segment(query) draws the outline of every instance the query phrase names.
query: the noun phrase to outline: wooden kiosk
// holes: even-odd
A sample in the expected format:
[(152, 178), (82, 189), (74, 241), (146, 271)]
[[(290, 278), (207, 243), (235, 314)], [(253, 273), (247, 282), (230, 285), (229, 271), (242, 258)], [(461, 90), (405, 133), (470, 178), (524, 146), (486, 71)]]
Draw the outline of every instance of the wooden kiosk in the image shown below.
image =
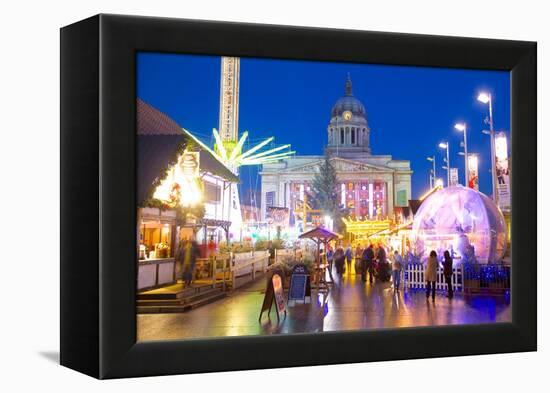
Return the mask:
[(323, 243), (325, 252), (326, 252), (328, 244), (331, 241), (340, 239), (342, 236), (323, 227), (318, 227), (304, 233), (299, 236), (300, 239), (309, 239), (316, 243), (317, 247), (315, 267), (314, 281), (319, 291), (329, 291), (329, 284), (333, 284), (331, 268), (328, 269), (330, 281), (326, 281), (326, 273), (328, 265), (327, 262), (321, 259), (320, 250), (321, 243), (322, 245)]

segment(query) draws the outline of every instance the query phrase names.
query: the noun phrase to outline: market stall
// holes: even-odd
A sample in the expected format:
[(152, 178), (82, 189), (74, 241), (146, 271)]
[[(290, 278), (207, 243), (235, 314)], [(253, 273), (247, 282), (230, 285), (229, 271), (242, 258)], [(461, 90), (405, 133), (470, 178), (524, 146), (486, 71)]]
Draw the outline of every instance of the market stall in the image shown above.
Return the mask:
[(332, 273), (329, 268), (328, 270), (331, 281), (327, 283), (326, 279), (327, 264), (321, 257), (321, 244), (326, 252), (329, 242), (340, 239), (342, 236), (323, 227), (318, 227), (316, 228), (304, 233), (299, 236), (300, 239), (310, 239), (315, 243), (317, 247), (315, 269), (315, 277), (314, 282), (320, 290), (328, 290), (328, 284), (332, 282)]
[(350, 243), (365, 245), (365, 243), (374, 240), (370, 237), (375, 234), (385, 230), (389, 230), (392, 224), (392, 221), (388, 219), (382, 220), (361, 220), (349, 218), (342, 219), (346, 227), (346, 231), (350, 236)]
[(182, 272), (182, 260), (175, 258), (181, 240), (207, 240), (206, 232), (202, 239), (197, 239), (197, 234), (204, 234), (200, 229), (224, 224), (224, 237), (228, 239), (228, 229), (231, 223), (227, 219), (231, 200), (227, 191), (229, 185), (238, 182), (238, 177), (214, 156), (212, 152), (188, 131), (179, 126), (175, 121), (138, 98), (137, 103), (137, 215), (138, 291), (174, 284)]
[(176, 212), (173, 210), (163, 210), (156, 208), (144, 208), (140, 210), (141, 220), (139, 231), (139, 240), (138, 285), (138, 290), (148, 289), (174, 283), (176, 281), (175, 262), (174, 255), (176, 244), (176, 234), (177, 230), (176, 221)]

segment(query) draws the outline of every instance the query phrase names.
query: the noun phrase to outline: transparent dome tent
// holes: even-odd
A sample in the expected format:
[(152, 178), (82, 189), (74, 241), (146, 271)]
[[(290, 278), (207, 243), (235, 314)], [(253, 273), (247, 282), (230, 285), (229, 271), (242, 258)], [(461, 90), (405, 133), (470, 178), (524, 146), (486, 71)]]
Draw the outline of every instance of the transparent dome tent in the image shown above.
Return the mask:
[(431, 250), (435, 250), (440, 258), (445, 250), (449, 250), (453, 256), (455, 265), (465, 262), (491, 263), (501, 260), (506, 250), (507, 240), (506, 224), (502, 213), (493, 201), (485, 195), (473, 189), (460, 186), (455, 186), (442, 189), (435, 192), (425, 199), (418, 210), (415, 216), (412, 229), (412, 237), (416, 253), (422, 260), (426, 259)]

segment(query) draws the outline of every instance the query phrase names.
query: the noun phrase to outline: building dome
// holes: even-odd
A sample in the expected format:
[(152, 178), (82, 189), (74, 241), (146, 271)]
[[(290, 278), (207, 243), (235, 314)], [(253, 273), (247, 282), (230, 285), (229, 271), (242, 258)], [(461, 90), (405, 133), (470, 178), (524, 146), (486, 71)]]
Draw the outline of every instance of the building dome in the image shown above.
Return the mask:
[(350, 112), (353, 116), (355, 121), (364, 119), (366, 123), (366, 113), (365, 108), (361, 101), (353, 96), (351, 79), (350, 79), (349, 74), (345, 86), (345, 95), (337, 100), (337, 101), (332, 108), (331, 115), (332, 118), (339, 117), (343, 116), (344, 112)]
[(435, 250), (440, 257), (446, 249), (460, 257), (455, 262), (471, 262), (476, 261), (482, 263), (500, 261), (505, 253), (507, 244), (507, 232), (504, 217), (494, 202), (482, 193), (470, 188), (455, 186), (442, 189), (432, 194), (424, 200), (414, 217), (412, 229), (412, 238), (416, 247), (416, 252), (422, 259), (426, 258), (431, 250)]
[(344, 96), (338, 99), (332, 108), (330, 121), (327, 128), (328, 136), (328, 143), (327, 148), (331, 151), (336, 151), (338, 155), (348, 152), (352, 153), (365, 153), (370, 154), (369, 140), (370, 130), (367, 121), (365, 107), (358, 99), (353, 96), (351, 80), (349, 74), (345, 83), (345, 89)]

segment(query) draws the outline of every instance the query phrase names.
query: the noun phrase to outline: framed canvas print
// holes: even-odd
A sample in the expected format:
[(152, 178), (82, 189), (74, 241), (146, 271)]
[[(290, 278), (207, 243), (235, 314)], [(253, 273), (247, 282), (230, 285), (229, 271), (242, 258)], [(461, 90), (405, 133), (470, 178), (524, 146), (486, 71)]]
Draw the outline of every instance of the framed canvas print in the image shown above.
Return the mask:
[(536, 43), (526, 42), (106, 15), (100, 15), (61, 28), (61, 364), (98, 378), (107, 378), (529, 351), (536, 351)]

